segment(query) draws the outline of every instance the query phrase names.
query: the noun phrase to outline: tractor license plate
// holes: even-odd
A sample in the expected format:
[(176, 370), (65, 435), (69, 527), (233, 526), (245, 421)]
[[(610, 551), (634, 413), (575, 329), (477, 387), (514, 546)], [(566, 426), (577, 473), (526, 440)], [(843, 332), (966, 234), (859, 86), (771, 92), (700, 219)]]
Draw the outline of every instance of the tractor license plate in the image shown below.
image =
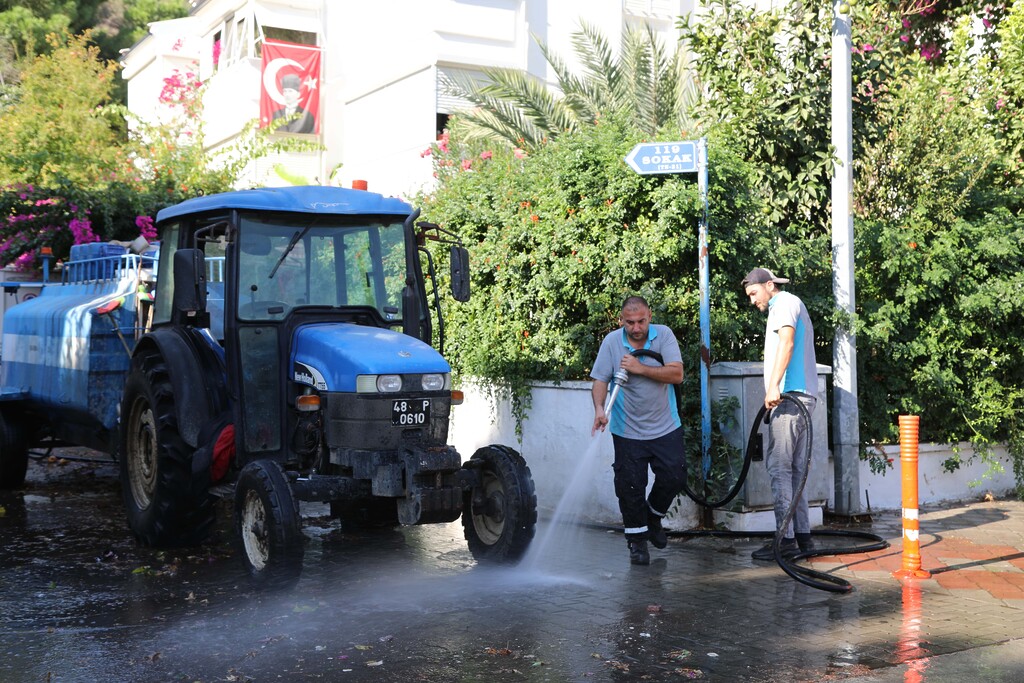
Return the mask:
[(392, 417), (392, 421), (394, 426), (411, 427), (424, 426), (428, 424), (430, 417), (430, 399), (414, 399), (412, 400), (396, 400), (393, 402)]

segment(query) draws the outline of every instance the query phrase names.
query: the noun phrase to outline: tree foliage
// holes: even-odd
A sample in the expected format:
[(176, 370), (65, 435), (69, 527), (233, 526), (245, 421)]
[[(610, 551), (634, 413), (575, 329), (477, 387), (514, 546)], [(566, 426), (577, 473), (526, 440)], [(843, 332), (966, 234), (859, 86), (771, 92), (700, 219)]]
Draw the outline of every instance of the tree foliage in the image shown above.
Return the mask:
[[(862, 436), (887, 442), (896, 438), (895, 416), (903, 412), (922, 415), (922, 439), (951, 442), (970, 441), (985, 456), (993, 443), (1007, 442), (1014, 459), (1019, 485), (1024, 482), (1024, 444), (1020, 438), (1024, 375), (1017, 360), (1024, 349), (1024, 317), (1012, 294), (1024, 283), (1020, 245), (1024, 224), (1021, 209), (1020, 109), (1014, 110), (1013, 74), (1019, 66), (1019, 43), (1011, 40), (1024, 13), (1024, 4), (1017, 3), (1004, 22), (979, 33), (978, 22), (967, 16), (948, 26), (941, 61), (920, 52), (908, 55), (906, 67), (877, 95), (876, 117), (886, 134), (863, 146), (858, 166), (856, 261), (859, 309)], [(993, 43), (1006, 48), (995, 52), (985, 48)], [(956, 468), (960, 459), (955, 456), (946, 466)]]
[[(130, 47), (147, 33), (150, 22), (187, 16), (189, 9), (189, 0), (0, 0), (0, 91), (6, 86), (19, 81), (21, 68), (36, 56), (50, 52), (52, 45), (47, 37), (51, 35), (79, 34), (89, 32), (101, 58), (106, 61), (118, 61), (121, 50)], [(114, 90), (116, 101), (123, 103), (126, 98), (125, 83), (118, 81)]]
[[(819, 115), (828, 112), (831, 92), (828, 52), (830, 48), (831, 10), (825, 3), (793, 3), (776, 12), (760, 12), (748, 3), (731, 0), (712, 0), (706, 4), (707, 14), (691, 15), (681, 22), (683, 41), (695, 54), (695, 67), (704, 96), (695, 104), (694, 115), (704, 129), (722, 126), (733, 128), (735, 137), (745, 141), (747, 158), (753, 163), (761, 191), (769, 197), (770, 220), (790, 233), (790, 241), (813, 236), (828, 230), (829, 214), (827, 208), (832, 162), (829, 126)], [(734, 68), (723, 68), (724, 63), (734, 64)]]
[[(998, 39), (998, 12), (984, 10), (981, 22), (959, 10), (946, 12), (941, 49), (930, 42), (936, 33), (918, 15), (895, 12), (892, 3), (855, 4), (853, 12), (853, 46), (857, 320), (862, 440), (891, 442), (896, 436), (896, 414), (908, 411), (922, 415), (922, 438), (939, 441), (972, 440), (980, 449), (1016, 434), (1022, 378), (1003, 361), (1019, 355), (1023, 343), (1018, 310), (999, 302), (995, 293), (1011, 291), (1021, 254), (1001, 246), (1019, 240), (1019, 148), (1011, 136), (1015, 119), (1006, 106), (1011, 100), (1006, 75), (1015, 47), (1004, 54), (988, 47), (1013, 42)], [(831, 160), (825, 152), (830, 135), (829, 56), (831, 48), (830, 15), (797, 3), (779, 12), (758, 12), (728, 0), (710, 0), (700, 22), (683, 22), (684, 37), (694, 50), (706, 97), (697, 109), (703, 123), (729, 126), (744, 140), (775, 220), (789, 226), (778, 249), (796, 246), (828, 230)], [(832, 269), (805, 272), (812, 280), (796, 285), (799, 292), (828, 293)], [(815, 325), (820, 341), (826, 341), (842, 316), (825, 308)], [(790, 257), (776, 261), (786, 274), (801, 266)], [(985, 319), (998, 321), (999, 334), (988, 335), (981, 328)], [(739, 65), (734, 70), (718, 68), (723, 61)]]
[(90, 44), (89, 35), (60, 38), (51, 35), (52, 51), (35, 58), (24, 71), (15, 103), (3, 109), (0, 128), (0, 178), (7, 182), (51, 184), (59, 175), (73, 183), (93, 182), (120, 162), (119, 142), (124, 136), (123, 110), (110, 106), (110, 94), (117, 69), (116, 63), (101, 61), (97, 46)]

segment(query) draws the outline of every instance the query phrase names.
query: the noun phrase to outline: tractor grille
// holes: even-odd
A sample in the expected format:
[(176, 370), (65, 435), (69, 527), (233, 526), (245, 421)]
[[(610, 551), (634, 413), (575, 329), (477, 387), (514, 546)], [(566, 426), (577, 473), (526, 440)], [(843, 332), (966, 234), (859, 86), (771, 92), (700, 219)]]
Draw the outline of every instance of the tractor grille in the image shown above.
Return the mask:
[[(341, 393), (329, 393), (321, 395), (325, 408), (327, 445), (330, 449), (395, 450), (405, 445), (418, 444), (426, 446), (446, 444), (451, 403), (450, 395), (446, 392), (409, 394), (387, 396)], [(417, 427), (399, 426), (392, 424), (393, 407), (395, 400), (412, 399), (420, 400), (430, 398), (430, 420), (426, 425)]]

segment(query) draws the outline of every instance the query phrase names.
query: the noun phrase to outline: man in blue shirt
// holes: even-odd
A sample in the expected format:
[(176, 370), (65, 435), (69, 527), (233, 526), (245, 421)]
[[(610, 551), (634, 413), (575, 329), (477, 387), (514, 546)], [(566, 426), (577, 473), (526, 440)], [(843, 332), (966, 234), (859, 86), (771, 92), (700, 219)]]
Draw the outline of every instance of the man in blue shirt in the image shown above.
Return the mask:
[[(630, 296), (624, 301), (620, 314), (621, 327), (607, 335), (601, 345), (591, 373), (593, 402), (595, 413), (592, 434), (610, 425), (615, 453), (614, 482), (632, 564), (646, 565), (650, 562), (647, 539), (657, 548), (667, 547), (667, 537), (661, 523), (672, 502), (682, 489), (685, 474), (683, 433), (673, 386), (683, 381), (683, 366), (678, 343), (671, 329), (663, 325), (651, 324), (651, 308), (641, 296)], [(621, 384), (616, 401), (610, 408), (610, 415), (605, 414), (604, 404), (616, 371), (621, 368), (628, 373), (628, 380)], [(650, 495), (646, 496), (649, 466), (655, 478)], [(645, 350), (653, 355), (632, 355), (636, 350)]]
[[(768, 313), (764, 349), (765, 408), (770, 411), (769, 441), (766, 465), (771, 482), (777, 530), (779, 529), (792, 503), (793, 493), (803, 480), (808, 464), (806, 454), (809, 427), (798, 405), (781, 399), (781, 393), (792, 394), (802, 403), (808, 415), (812, 415), (817, 397), (817, 378), (813, 327), (805, 305), (797, 296), (779, 289), (778, 285), (788, 283), (789, 279), (777, 277), (768, 269), (755, 268), (743, 279), (742, 284), (751, 304)], [(808, 502), (802, 492), (797, 500), (794, 518), (784, 531), (781, 552), (786, 558), (813, 549), (810, 534)], [(752, 554), (753, 559), (772, 561), (774, 557), (773, 544), (769, 543)]]

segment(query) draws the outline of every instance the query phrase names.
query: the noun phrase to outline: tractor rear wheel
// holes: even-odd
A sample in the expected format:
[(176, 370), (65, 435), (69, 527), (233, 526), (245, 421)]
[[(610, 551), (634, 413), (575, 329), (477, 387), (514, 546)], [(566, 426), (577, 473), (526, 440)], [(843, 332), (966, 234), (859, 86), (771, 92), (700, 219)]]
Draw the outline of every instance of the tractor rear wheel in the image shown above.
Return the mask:
[(137, 356), (126, 382), (121, 410), (120, 477), (129, 525), (139, 543), (152, 546), (196, 545), (206, 537), (213, 518), (213, 505), (207, 491), (193, 491), (192, 472), (192, 449), (179, 434), (173, 392), (166, 365), (157, 353), (148, 353)]
[(6, 410), (1, 410), (0, 415), (0, 489), (5, 490), (21, 488), (24, 484), (28, 462), (28, 451), (21, 423)]
[(466, 492), (462, 520), (465, 535), (470, 551), (478, 561), (495, 562), (513, 562), (522, 557), (534, 535), (537, 517), (535, 488), (530, 471), (521, 455), (511, 448), (498, 445), (492, 445), (478, 449), (467, 466), (478, 471), (479, 484)]
[(277, 587), (289, 587), (297, 581), (301, 573), (304, 545), (298, 502), (294, 497), (282, 467), (276, 462), (269, 460), (255, 460), (244, 467), (236, 484), (234, 504), (236, 537), (241, 547), (241, 557), (250, 577), (255, 584)]

